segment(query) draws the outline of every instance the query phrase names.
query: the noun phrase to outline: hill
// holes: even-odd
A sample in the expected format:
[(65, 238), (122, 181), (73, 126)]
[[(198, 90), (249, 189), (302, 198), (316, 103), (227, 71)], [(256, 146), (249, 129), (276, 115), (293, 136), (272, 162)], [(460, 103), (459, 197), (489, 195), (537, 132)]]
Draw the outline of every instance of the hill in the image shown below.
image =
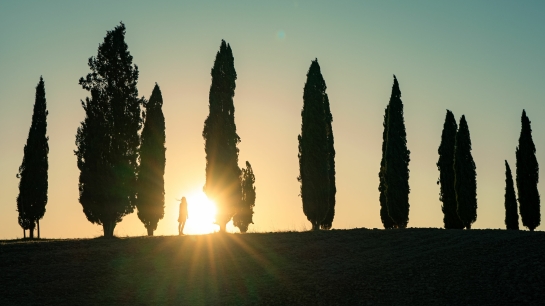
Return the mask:
[(239, 234), (216, 234), (197, 236), (175, 236), (104, 239), (32, 241), (0, 241), (0, 305), (51, 304), (81, 305), (85, 304), (126, 305), (156, 304), (212, 305), (243, 304), (384, 305), (477, 305), (538, 304), (545, 301), (545, 232), (490, 230), (457, 230), (423, 229), (387, 230), (354, 229), (311, 232), (295, 232)]

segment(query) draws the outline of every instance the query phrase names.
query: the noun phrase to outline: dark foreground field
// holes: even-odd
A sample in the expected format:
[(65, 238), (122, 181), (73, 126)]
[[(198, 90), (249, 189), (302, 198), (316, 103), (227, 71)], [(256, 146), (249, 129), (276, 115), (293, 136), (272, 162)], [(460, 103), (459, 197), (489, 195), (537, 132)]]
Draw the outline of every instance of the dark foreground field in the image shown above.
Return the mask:
[(198, 236), (44, 241), (37, 242), (19, 241), (0, 241), (0, 305), (49, 304), (79, 305), (84, 304), (104, 305), (121, 304), (182, 304), (186, 305), (253, 304), (373, 305), (470, 305), (545, 304), (545, 233), (496, 230), (473, 230), (469, 231), (428, 229), (384, 230), (353, 229), (318, 232), (250, 234), (217, 234)]

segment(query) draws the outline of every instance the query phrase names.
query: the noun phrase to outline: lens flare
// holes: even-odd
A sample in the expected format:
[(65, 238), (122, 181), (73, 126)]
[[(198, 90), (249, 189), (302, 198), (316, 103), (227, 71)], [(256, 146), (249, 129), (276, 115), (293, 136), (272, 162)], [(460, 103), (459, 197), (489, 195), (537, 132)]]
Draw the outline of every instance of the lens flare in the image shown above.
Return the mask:
[(219, 225), (214, 224), (217, 211), (215, 203), (207, 198), (207, 196), (201, 191), (189, 195), (186, 197), (188, 205), (188, 218), (184, 230), (184, 234), (207, 234), (215, 232), (219, 230)]

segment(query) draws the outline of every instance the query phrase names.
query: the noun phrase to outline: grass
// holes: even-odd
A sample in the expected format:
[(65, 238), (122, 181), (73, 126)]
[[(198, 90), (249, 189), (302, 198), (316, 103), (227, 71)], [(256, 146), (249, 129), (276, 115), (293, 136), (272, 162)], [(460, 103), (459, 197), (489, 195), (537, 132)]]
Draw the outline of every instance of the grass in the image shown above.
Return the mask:
[(536, 232), (493, 230), (473, 230), (469, 231), (432, 229), (381, 230), (354, 229), (311, 232), (253, 233), (245, 234), (215, 234), (196, 236), (135, 237), (131, 238), (28, 241), (24, 240), (0, 241), (0, 305), (87, 304), (154, 305), (159, 304), (210, 305), (301, 304), (324, 305), (478, 305), (539, 304), (545, 300), (545, 233)]

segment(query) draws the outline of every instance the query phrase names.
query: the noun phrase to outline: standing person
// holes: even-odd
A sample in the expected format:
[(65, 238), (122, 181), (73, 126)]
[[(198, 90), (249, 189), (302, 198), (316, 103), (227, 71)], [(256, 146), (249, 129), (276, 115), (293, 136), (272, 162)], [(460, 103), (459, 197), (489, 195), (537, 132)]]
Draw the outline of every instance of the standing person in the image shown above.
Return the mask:
[(183, 235), (183, 231), (185, 224), (186, 221), (188, 217), (187, 202), (186, 198), (184, 197), (182, 197), (179, 208), (179, 217), (178, 219), (179, 225), (178, 227), (179, 235)]

